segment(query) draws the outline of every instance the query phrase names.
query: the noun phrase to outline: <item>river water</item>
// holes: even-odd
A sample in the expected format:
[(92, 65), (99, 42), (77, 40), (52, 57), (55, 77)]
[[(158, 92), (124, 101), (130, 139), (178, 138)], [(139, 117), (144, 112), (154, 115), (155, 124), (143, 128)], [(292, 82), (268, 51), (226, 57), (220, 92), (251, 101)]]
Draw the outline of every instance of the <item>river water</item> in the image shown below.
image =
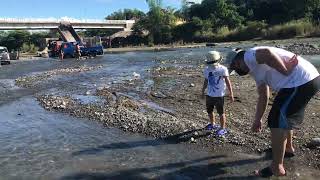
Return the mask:
[[(133, 78), (133, 74), (140, 74), (141, 78), (148, 79), (148, 71), (154, 64), (154, 60), (162, 60), (180, 58), (196, 62), (203, 60), (205, 52), (209, 51), (208, 47), (199, 49), (184, 49), (179, 51), (126, 53), (120, 54), (109, 54), (97, 59), (78, 62), (73, 60), (67, 60), (63, 62), (55, 60), (42, 60), (14, 63), (9, 66), (2, 66), (0, 72), (0, 179), (144, 179), (215, 179), (232, 178), (236, 179), (251, 178), (250, 171), (267, 163), (257, 155), (214, 153), (205, 148), (200, 148), (193, 144), (176, 144), (154, 139), (136, 134), (128, 133), (112, 128), (107, 128), (96, 122), (85, 119), (74, 118), (66, 114), (45, 111), (36, 100), (35, 95), (43, 93), (62, 94), (69, 94), (90, 103), (90, 99), (80, 94), (85, 90), (94, 90), (100, 86), (107, 86), (111, 83), (116, 83)], [(59, 76), (49, 83), (40, 86), (36, 89), (26, 89), (15, 86), (14, 79), (26, 75), (60, 68), (72, 67), (83, 64), (88, 66), (103, 65), (100, 69), (70, 76)], [(145, 85), (147, 89), (153, 83), (147, 80)]]

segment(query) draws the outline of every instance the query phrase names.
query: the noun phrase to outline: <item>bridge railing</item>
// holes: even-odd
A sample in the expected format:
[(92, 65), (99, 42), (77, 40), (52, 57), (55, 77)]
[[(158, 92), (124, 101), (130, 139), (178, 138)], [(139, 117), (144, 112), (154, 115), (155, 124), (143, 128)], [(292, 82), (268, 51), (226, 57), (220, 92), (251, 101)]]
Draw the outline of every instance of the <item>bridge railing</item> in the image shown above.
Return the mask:
[(91, 23), (110, 24), (132, 24), (136, 22), (133, 20), (106, 20), (88, 19), (79, 19), (69, 18), (65, 17), (65, 18), (58, 19), (54, 18), (0, 18), (0, 23), (58, 23), (62, 22), (79, 23)]

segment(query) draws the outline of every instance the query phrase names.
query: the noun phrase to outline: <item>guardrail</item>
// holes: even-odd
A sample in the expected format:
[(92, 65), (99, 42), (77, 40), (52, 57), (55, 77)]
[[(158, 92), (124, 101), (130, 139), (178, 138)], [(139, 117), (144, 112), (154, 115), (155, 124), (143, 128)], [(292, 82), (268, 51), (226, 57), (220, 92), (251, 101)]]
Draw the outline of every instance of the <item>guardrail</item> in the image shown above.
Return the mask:
[(9, 23), (7, 24), (14, 23), (58, 23), (62, 22), (79, 23), (86, 23), (113, 24), (131, 24), (135, 23), (135, 20), (105, 20), (87, 19), (83, 19), (65, 18), (58, 19), (54, 18), (0, 18), (0, 23)]

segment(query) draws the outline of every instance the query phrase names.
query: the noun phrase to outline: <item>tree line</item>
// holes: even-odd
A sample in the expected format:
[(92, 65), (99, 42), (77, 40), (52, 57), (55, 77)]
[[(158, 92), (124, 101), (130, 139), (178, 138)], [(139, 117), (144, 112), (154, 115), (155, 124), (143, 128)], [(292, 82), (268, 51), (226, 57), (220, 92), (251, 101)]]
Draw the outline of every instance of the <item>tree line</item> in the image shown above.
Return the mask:
[[(291, 38), (297, 36), (320, 36), (320, 0), (204, 0), (199, 4), (187, 5), (184, 0), (181, 9), (176, 9), (164, 6), (162, 0), (146, 0), (149, 7), (149, 11), (145, 13), (136, 9), (125, 9), (114, 12), (106, 17), (106, 19), (119, 20), (124, 20), (135, 19), (136, 23), (133, 28), (133, 32), (129, 37), (114, 40), (124, 45), (147, 45), (177, 43), (204, 42), (232, 41), (247, 40), (256, 38), (269, 39)], [(18, 49), (25, 51), (36, 51), (44, 38), (52, 36), (49, 32), (41, 32), (31, 33), (27, 31), (9, 31), (5, 32), (0, 32), (0, 45), (7, 46), (9, 50)], [(83, 36), (97, 36), (106, 37), (118, 32), (115, 30), (88, 30), (84, 32), (78, 32)], [(57, 33), (54, 37), (58, 37)]]
[[(285, 38), (289, 38), (297, 36), (315, 36), (319, 35), (320, 11), (320, 0), (203, 0), (201, 4), (197, 4), (191, 5), (183, 4), (181, 9), (177, 10), (170, 7), (164, 7), (161, 0), (146, 0), (149, 6), (149, 11), (144, 13), (136, 9), (126, 9), (115, 12), (106, 17), (106, 19), (134, 19), (138, 21), (133, 28), (134, 32), (132, 40), (127, 42), (129, 44), (134, 44), (142, 41), (137, 41), (137, 37), (144, 38), (144, 42), (148, 44), (165, 44), (179, 42), (200, 42), (217, 41), (246, 40), (256, 38), (274, 39)], [(142, 36), (144, 31), (149, 33), (146, 37)]]

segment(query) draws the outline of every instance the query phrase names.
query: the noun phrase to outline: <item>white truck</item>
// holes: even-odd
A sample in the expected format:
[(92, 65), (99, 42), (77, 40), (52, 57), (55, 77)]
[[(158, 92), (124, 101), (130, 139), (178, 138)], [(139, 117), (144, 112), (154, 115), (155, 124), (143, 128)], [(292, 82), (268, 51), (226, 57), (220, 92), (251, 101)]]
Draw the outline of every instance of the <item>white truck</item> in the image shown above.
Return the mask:
[(10, 60), (10, 55), (7, 48), (2, 46), (0, 46), (0, 60)]
[(0, 46), (0, 63), (1, 61), (0, 66), (2, 65), (5, 65), (10, 64), (10, 55), (7, 48), (2, 46)]

